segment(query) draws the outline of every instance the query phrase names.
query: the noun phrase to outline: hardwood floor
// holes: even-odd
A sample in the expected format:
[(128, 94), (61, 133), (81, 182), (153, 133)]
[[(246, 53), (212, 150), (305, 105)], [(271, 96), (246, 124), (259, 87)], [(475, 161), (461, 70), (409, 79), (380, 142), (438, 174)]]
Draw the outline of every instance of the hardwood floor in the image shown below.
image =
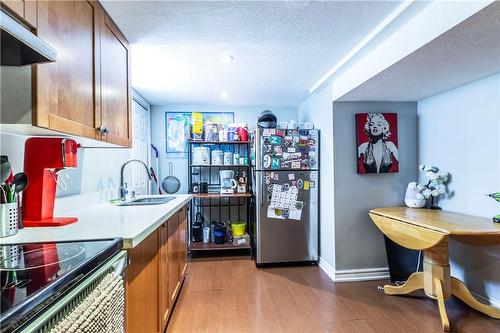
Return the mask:
[[(168, 327), (167, 332), (316, 332), (354, 333), (393, 332), (415, 333), (442, 332), (437, 303), (418, 293), (411, 297), (387, 296), (377, 288), (388, 281), (378, 281), (343, 283), (334, 283), (317, 267), (293, 267), (257, 269), (252, 261), (246, 257), (196, 259), (189, 263), (186, 279)], [(491, 319), (469, 308), (457, 300), (451, 299), (446, 301), (453, 332), (486, 333), (500, 332), (500, 320)]]

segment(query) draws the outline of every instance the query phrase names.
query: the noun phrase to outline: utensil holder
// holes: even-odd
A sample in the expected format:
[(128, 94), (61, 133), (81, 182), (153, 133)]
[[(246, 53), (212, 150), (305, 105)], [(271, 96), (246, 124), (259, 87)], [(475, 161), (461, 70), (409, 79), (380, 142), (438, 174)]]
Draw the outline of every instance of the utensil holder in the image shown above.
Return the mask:
[(18, 230), (18, 203), (16, 202), (10, 203), (0, 204), (0, 238), (5, 237), (11, 236), (16, 234)]

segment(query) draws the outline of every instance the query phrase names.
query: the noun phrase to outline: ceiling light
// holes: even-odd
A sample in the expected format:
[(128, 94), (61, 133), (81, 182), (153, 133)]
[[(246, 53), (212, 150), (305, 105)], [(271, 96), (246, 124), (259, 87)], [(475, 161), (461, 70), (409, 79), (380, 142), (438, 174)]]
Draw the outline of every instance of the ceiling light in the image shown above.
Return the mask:
[(231, 54), (223, 54), (221, 59), (223, 64), (229, 64), (233, 62), (234, 58)]
[(221, 91), (220, 95), (221, 99), (226, 99), (230, 96), (229, 95), (228, 91), (224, 90), (222, 91)]

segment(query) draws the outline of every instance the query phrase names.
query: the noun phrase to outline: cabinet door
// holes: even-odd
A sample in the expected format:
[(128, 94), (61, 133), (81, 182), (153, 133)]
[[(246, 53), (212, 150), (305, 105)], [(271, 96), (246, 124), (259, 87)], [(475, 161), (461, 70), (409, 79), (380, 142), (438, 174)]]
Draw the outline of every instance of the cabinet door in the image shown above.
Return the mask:
[(163, 329), (166, 325), (169, 313), (170, 304), (169, 281), (168, 254), (168, 220), (160, 226), (159, 231), (160, 260), (159, 277), (159, 304), (160, 308), (159, 315), (160, 328)]
[(168, 219), (168, 261), (169, 279), (168, 277), (169, 285), (169, 292), (171, 303), (172, 305), (177, 293), (180, 285), (179, 272), (179, 255), (178, 250), (179, 246), (178, 217), (178, 212)]
[(99, 111), (100, 91), (99, 84), (100, 52), (99, 48), (101, 7), (96, 1), (37, 1), (38, 22), (37, 35), (57, 51), (57, 61), (53, 63), (41, 64), (33, 67), (33, 125), (90, 138), (100, 138), (100, 134), (96, 130), (96, 115)]
[(11, 13), (15, 16), (23, 21), (32, 27), (36, 27), (36, 0), (2, 0), (1, 3), (2, 7), (7, 9)]
[(103, 139), (109, 142), (125, 146), (131, 146), (131, 116), (129, 74), (129, 56), (128, 43), (107, 14), (104, 13), (102, 18), (101, 33), (101, 99), (102, 97), (100, 120), (101, 125), (104, 129)]
[(126, 271), (126, 331), (129, 333), (140, 333), (161, 332), (158, 313), (159, 305), (159, 256), (158, 231), (154, 231), (136, 247), (129, 251), (130, 264)]
[(187, 206), (185, 206), (179, 210), (179, 267), (180, 279), (181, 281), (186, 271), (187, 265), (187, 253), (188, 249), (187, 238), (188, 238), (187, 233)]

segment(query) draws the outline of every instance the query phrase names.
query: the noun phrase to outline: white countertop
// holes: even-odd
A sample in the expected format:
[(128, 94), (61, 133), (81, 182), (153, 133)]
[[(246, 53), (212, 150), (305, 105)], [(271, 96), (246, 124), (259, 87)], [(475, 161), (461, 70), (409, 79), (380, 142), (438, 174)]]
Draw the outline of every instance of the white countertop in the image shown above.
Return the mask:
[[(40, 242), (73, 241), (114, 238), (123, 238), (123, 249), (129, 249), (136, 246), (184, 205), (192, 199), (192, 194), (171, 195), (176, 198), (164, 204), (137, 206), (117, 206), (109, 203), (94, 205), (64, 215), (70, 217), (78, 217), (78, 221), (69, 225), (56, 227), (27, 227), (20, 230), (16, 235), (0, 239), (1, 245)], [(63, 216), (57, 213), (56, 217)]]

